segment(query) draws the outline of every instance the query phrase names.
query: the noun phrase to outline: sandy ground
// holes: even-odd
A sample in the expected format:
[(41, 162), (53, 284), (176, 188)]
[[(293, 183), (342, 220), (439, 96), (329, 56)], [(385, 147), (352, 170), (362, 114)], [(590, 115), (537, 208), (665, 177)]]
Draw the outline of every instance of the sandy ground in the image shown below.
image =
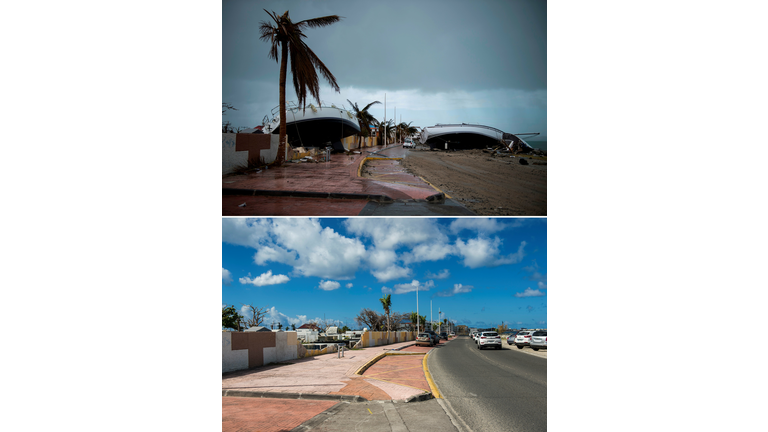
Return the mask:
[(450, 152), (425, 150), (418, 148), (409, 151), (402, 164), (407, 172), (420, 176), (478, 215), (491, 216), (547, 216), (547, 175), (546, 158), (522, 156), (527, 159), (530, 165), (519, 165), (519, 156), (512, 158), (508, 155), (494, 157), (480, 149), (455, 151)]

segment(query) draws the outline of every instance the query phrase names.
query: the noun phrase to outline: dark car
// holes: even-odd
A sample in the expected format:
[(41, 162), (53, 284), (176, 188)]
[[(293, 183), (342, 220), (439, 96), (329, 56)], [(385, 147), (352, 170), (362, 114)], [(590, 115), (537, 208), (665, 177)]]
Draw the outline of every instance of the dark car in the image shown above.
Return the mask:
[(427, 333), (429, 333), (432, 337), (435, 345), (439, 344), (440, 338), (435, 332), (431, 330), (428, 330), (424, 332)]
[(446, 340), (448, 340), (448, 336), (447, 332), (441, 332), (440, 334), (440, 338)]

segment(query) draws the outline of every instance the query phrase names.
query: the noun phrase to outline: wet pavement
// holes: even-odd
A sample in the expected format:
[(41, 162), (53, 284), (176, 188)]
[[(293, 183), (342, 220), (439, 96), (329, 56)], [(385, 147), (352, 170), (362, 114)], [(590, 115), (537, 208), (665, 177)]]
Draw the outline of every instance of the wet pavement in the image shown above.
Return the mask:
[(224, 177), (222, 181), (222, 216), (352, 216), (356, 215), (373, 216), (406, 215), (411, 216), (475, 215), (470, 211), (419, 177), (406, 173), (400, 166), (399, 160), (406, 156), (408, 150), (399, 145), (385, 147), (375, 147), (363, 149), (354, 154), (334, 154), (328, 162), (285, 163), (282, 167), (267, 169), (254, 173)]

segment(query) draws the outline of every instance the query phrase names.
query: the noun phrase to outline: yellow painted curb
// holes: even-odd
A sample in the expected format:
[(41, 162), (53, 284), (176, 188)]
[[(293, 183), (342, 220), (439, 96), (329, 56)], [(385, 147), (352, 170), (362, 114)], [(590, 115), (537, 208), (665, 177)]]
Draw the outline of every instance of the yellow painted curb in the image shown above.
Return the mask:
[(386, 356), (394, 356), (417, 355), (423, 355), (426, 353), (410, 352), (385, 352), (378, 355), (367, 362), (362, 366), (354, 374), (363, 376), (363, 373), (375, 363), (380, 360)]
[(385, 352), (376, 356), (370, 360), (358, 369), (355, 373), (357, 375), (361, 375), (372, 365), (379, 360), (385, 356), (386, 356), (386, 352)]
[(361, 171), (363, 166), (365, 162), (368, 158), (367, 157), (363, 157), (361, 161), (358, 168), (357, 177), (361, 177)]
[(423, 368), (425, 373), (425, 377), (427, 380), (431, 390), (432, 390), (432, 395), (436, 398), (442, 398), (442, 397), (428, 370), (427, 361), (428, 356), (431, 351), (424, 356), (423, 363)]
[[(439, 189), (433, 185), (425, 179), (423, 177), (419, 176), (419, 178), (428, 184), (432, 187), (438, 192), (441, 193), (445, 193)], [(445, 195), (445, 197), (451, 199), (453, 198), (446, 194)]]

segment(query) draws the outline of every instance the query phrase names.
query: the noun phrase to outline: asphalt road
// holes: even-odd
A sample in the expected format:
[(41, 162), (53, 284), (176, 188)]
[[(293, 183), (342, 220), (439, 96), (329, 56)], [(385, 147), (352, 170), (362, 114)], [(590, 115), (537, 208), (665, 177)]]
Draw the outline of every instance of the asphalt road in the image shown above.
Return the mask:
[(461, 337), (432, 351), (428, 358), (429, 371), (448, 407), (460, 421), (465, 428), (475, 432), (486, 431), (547, 431), (547, 359), (522, 352), (513, 346), (509, 348), (506, 341), (502, 341), (502, 350), (489, 349), (478, 350), (473, 340), (468, 337)]

